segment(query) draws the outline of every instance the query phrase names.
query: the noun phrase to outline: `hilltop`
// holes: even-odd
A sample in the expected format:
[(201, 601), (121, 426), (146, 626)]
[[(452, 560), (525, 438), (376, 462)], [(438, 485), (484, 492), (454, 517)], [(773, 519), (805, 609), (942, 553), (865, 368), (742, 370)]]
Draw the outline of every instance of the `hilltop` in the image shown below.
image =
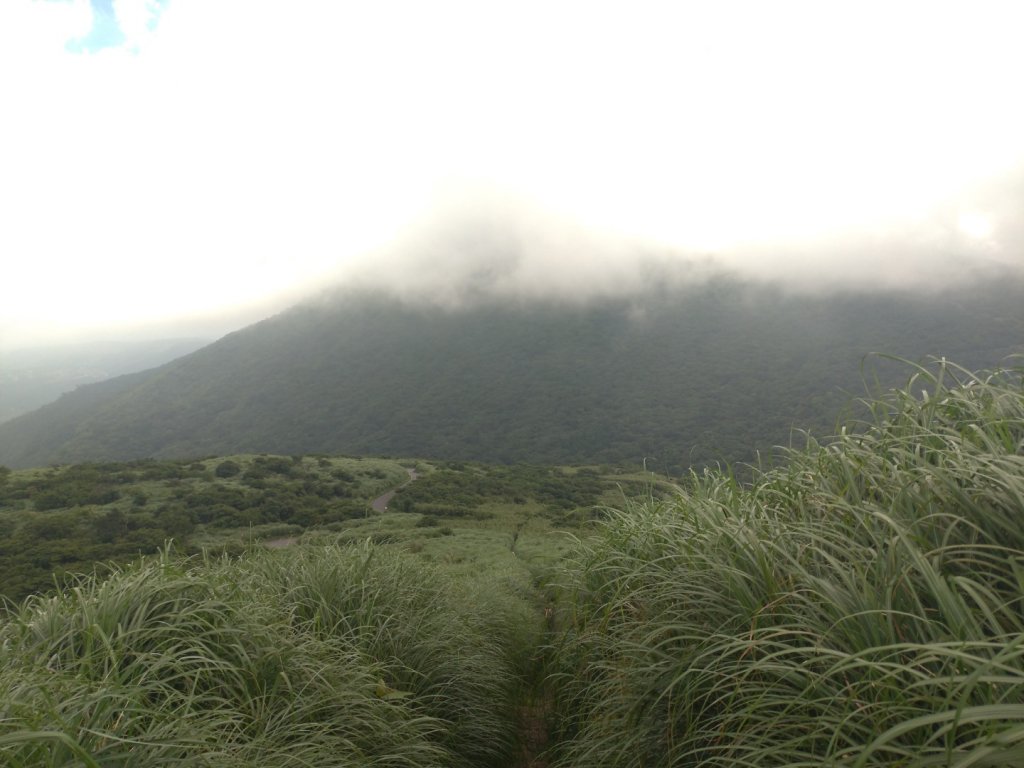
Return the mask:
[(831, 433), (839, 409), (868, 385), (898, 383), (895, 366), (864, 357), (879, 351), (912, 359), (943, 355), (975, 368), (1000, 364), (1007, 355), (1024, 350), (1024, 287), (1020, 282), (986, 283), (942, 294), (873, 293), (789, 294), (778, 287), (720, 276), (691, 286), (654, 285), (622, 296), (582, 302), (487, 300), (451, 308), (402, 302), (382, 292), (338, 292), (301, 304), (158, 368), (83, 387), (34, 412), (0, 425), (0, 464), (21, 467), (83, 461), (194, 457), (248, 452), (418, 456), (426, 458), (539, 463), (639, 462), (651, 456), (662, 470), (755, 459), (756, 452), (790, 442), (794, 426)]

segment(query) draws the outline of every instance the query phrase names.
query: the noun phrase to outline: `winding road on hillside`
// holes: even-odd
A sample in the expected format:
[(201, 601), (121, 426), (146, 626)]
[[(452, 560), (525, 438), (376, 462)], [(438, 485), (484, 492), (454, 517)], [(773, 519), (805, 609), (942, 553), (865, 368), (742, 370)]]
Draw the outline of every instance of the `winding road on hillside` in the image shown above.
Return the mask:
[(391, 500), (400, 489), (405, 487), (418, 478), (418, 474), (414, 468), (406, 468), (409, 478), (406, 482), (378, 497), (371, 502), (371, 506), (374, 511), (380, 513), (387, 511), (388, 505)]
[[(389, 502), (401, 488), (404, 488), (419, 477), (414, 468), (406, 468), (409, 477), (404, 483), (391, 489), (371, 502), (371, 506), (374, 511), (379, 513), (383, 513), (387, 511)], [(294, 544), (298, 541), (298, 536), (288, 536), (264, 541), (263, 544), (266, 548), (276, 549), (286, 548)]]

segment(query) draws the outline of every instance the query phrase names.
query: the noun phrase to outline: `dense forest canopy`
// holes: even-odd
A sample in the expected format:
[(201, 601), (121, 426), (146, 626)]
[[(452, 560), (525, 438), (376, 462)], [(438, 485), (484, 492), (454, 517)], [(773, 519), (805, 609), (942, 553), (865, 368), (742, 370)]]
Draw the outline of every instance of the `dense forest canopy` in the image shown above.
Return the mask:
[(1019, 282), (982, 283), (953, 292), (932, 294), (874, 293), (791, 294), (779, 287), (719, 276), (688, 288), (650, 285), (643, 293), (582, 303), (482, 301), (453, 308), (404, 303), (381, 293), (340, 293), (302, 304), (157, 369), (85, 387), (44, 408), (0, 426), (0, 463), (19, 467), (88, 460), (190, 457), (251, 451), (290, 454), (319, 452), (512, 462), (572, 463), (656, 460), (663, 469), (755, 460), (757, 453), (792, 441), (794, 428), (831, 433), (837, 413), (867, 386), (898, 384), (903, 370), (871, 352), (916, 359), (942, 355), (976, 368), (995, 365), (1024, 348), (1024, 286)]

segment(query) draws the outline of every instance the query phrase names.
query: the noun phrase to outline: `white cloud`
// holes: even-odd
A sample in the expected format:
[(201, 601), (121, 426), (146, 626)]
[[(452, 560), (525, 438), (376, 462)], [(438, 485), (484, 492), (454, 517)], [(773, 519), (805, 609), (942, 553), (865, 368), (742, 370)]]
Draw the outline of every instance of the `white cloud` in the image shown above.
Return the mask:
[(137, 52), (154, 37), (159, 18), (164, 6), (159, 0), (113, 0), (113, 9), (120, 28), (125, 38), (124, 47), (131, 51)]
[[(88, 324), (202, 311), (314, 283), (357, 255), (382, 248), (447, 190), (495, 186), (601, 231), (691, 249), (777, 253), (780, 242), (822, 243), (846, 234), (910, 228), (945, 205), (954, 231), (962, 187), (1024, 162), (1024, 105), (1016, 95), (1024, 54), (1016, 39), (1024, 14), (1018, 3), (622, 2), (297, 2), (173, 0), (152, 31), (152, 0), (117, 0), (115, 11), (134, 55), (72, 56), (63, 42), (88, 30), (88, 4), (4, 0), (0, 13), (0, 64), (25, 75), (0, 82), (0, 107), (7, 116), (0, 135), (0, 245), (5, 275), (0, 323)], [(999, 219), (991, 237), (997, 241), (1013, 230)]]
[(4, 71), (10, 73), (7, 65), (15, 64), (27, 74), (42, 61), (49, 59), (55, 51), (62, 51), (67, 40), (87, 34), (92, 22), (92, 11), (88, 0), (63, 0), (59, 2), (44, 0), (9, 0), (0, 4), (0, 60), (5, 66)]

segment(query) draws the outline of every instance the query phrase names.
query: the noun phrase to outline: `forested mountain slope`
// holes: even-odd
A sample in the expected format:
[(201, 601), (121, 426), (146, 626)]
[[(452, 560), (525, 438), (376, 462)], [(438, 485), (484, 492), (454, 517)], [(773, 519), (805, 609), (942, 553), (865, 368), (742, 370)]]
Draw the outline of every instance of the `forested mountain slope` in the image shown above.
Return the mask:
[[(968, 367), (994, 366), (1024, 347), (1024, 285), (1010, 281), (935, 295), (882, 292), (793, 296), (773, 287), (721, 277), (688, 289), (653, 288), (642, 294), (590, 303), (488, 302), (453, 310), (404, 304), (379, 293), (342, 294), (297, 306), (157, 369), (80, 388), (48, 406), (0, 426), (0, 463), (15, 467), (99, 459), (166, 458), (262, 451), (284, 454), (320, 452), (561, 463), (655, 459), (659, 467), (752, 459), (754, 450), (789, 441), (793, 426), (829, 432), (842, 405), (863, 392), (863, 356), (877, 352), (907, 357), (946, 356)], [(907, 371), (884, 360), (868, 359), (869, 378), (877, 374), (884, 385), (901, 383)]]
[(206, 345), (210, 341), (196, 338), (171, 338), (141, 341), (80, 343), (19, 349), (0, 353), (0, 423), (31, 411), (82, 385), (159, 366)]

